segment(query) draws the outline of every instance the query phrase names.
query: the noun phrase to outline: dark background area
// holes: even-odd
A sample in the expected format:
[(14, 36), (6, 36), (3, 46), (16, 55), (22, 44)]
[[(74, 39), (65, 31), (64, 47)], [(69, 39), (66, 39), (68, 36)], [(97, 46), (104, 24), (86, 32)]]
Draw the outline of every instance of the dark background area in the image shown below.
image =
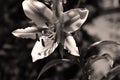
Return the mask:
[[(59, 58), (58, 55), (60, 54), (54, 54), (58, 52), (57, 51), (53, 54), (49, 56), (50, 57), (38, 61), (34, 63), (32, 61), (31, 54), (30, 54), (35, 41), (30, 39), (23, 39), (14, 37), (11, 33), (14, 30), (20, 28), (24, 28), (28, 26), (28, 24), (27, 24), (29, 20), (25, 15), (22, 8), (22, 1), (24, 0), (0, 0), (0, 80), (35, 80), (37, 77), (42, 67), (49, 61), (53, 59)], [(90, 11), (90, 13), (88, 19), (84, 25), (81, 31), (80, 30), (73, 34), (78, 44), (76, 44), (81, 46), (79, 47), (86, 47), (90, 44), (96, 41), (101, 40), (111, 40), (115, 41), (120, 42), (120, 15), (119, 17), (120, 13), (120, 1), (118, 0), (81, 0), (79, 5), (78, 5), (77, 6), (78, 1), (79, 0), (68, 0), (67, 4), (65, 5), (64, 6), (65, 10), (67, 10), (77, 7), (75, 6), (83, 8), (85, 7), (89, 9)], [(55, 67), (51, 68), (51, 69), (44, 73), (40, 80), (79, 80), (79, 70), (80, 68), (76, 65), (75, 65), (68, 63), (62, 63), (64, 64), (60, 64)], [(111, 36), (110, 32), (112, 32), (115, 34)], [(109, 30), (104, 32), (104, 30)], [(117, 3), (114, 1), (118, 1)], [(82, 38), (78, 38), (82, 36)], [(43, 3), (44, 0), (42, 0)], [(111, 25), (112, 29), (110, 27)], [(69, 53), (68, 56), (70, 56)]]

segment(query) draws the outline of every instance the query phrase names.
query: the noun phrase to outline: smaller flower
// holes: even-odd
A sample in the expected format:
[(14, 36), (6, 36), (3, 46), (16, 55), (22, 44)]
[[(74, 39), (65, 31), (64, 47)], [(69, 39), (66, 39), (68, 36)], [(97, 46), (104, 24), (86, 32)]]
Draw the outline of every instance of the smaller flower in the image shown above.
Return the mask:
[[(42, 3), (36, 0), (27, 0), (23, 1), (23, 9), (27, 17), (33, 21), (36, 25), (36, 26), (29, 27), (24, 29), (18, 29), (14, 31), (13, 30), (13, 35), (17, 36), (18, 37), (26, 38), (37, 39), (37, 41), (34, 46), (31, 54), (32, 56), (33, 62), (39, 59), (42, 59), (48, 56), (52, 53), (53, 53), (55, 49), (56, 49), (60, 42), (61, 43), (62, 43), (64, 47), (64, 49), (67, 49), (70, 53), (71, 54), (75, 56), (80, 56), (79, 53), (78, 46), (77, 48), (76, 43), (71, 33), (74, 32), (80, 28), (82, 24), (86, 21), (88, 14), (88, 10), (86, 9), (83, 10), (79, 9), (72, 9), (66, 12), (63, 12), (62, 0), (53, 0), (53, 10), (50, 9)], [(57, 5), (55, 4), (58, 3)]]

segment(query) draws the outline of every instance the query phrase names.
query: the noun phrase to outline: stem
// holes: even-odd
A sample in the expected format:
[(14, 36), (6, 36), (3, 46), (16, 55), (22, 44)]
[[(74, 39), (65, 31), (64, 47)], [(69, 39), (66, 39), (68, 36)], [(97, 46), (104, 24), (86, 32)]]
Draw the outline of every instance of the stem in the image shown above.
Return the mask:
[(62, 60), (64, 57), (64, 47), (60, 42), (59, 47), (59, 52), (61, 56)]
[(53, 2), (53, 9), (54, 15), (58, 18), (62, 15), (63, 11), (63, 4), (62, 0), (52, 0)]

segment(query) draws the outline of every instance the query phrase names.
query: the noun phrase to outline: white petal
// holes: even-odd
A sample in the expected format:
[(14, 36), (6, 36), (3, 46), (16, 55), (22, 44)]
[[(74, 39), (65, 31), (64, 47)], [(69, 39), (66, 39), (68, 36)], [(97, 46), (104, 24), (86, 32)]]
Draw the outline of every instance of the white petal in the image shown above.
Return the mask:
[(70, 35), (66, 37), (64, 44), (64, 49), (67, 49), (70, 53), (71, 54), (75, 56), (80, 56), (79, 53), (78, 46), (77, 48), (76, 43), (74, 39), (71, 35)]
[[(42, 59), (48, 56), (52, 53), (53, 53), (53, 52), (56, 48), (58, 45), (57, 43), (54, 43), (54, 40), (52, 40), (49, 38), (45, 36), (41, 36), (43, 37), (40, 37), (39, 41), (36, 42), (31, 53), (32, 58), (33, 62), (38, 61), (36, 60)], [(44, 41), (44, 45), (43, 46), (42, 39)]]
[(80, 9), (72, 9), (64, 13), (64, 26), (63, 30), (68, 33), (71, 33), (79, 29), (86, 20), (88, 16), (89, 11), (86, 9), (82, 10)]
[(23, 9), (27, 17), (29, 18), (36, 23), (36, 25), (40, 27), (44, 26), (46, 22), (51, 23), (52, 22), (53, 14), (51, 10), (46, 6), (42, 3), (36, 0), (25, 0), (24, 2), (23, 0), (22, 6), (23, 4)]
[[(46, 29), (48, 28), (40, 28), (42, 29), (37, 28), (34, 26), (32, 27), (28, 27), (24, 29), (18, 29), (12, 32), (13, 35), (17, 37), (23, 38), (27, 38), (36, 39), (36, 37), (39, 37), (42, 35), (39, 31), (41, 30), (41, 31)], [(38, 36), (36, 36), (36, 35), (37, 35)]]

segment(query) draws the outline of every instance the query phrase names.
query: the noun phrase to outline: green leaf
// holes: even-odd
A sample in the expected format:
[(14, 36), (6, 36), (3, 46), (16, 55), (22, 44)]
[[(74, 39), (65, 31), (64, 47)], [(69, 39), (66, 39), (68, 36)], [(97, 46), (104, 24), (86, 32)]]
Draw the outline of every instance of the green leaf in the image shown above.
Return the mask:
[(37, 78), (37, 80), (41, 77), (42, 74), (52, 67), (57, 65), (58, 64), (62, 63), (67, 62), (75, 64), (76, 64), (78, 63), (69, 59), (56, 59), (54, 60), (53, 60), (47, 63), (42, 69), (39, 74)]

